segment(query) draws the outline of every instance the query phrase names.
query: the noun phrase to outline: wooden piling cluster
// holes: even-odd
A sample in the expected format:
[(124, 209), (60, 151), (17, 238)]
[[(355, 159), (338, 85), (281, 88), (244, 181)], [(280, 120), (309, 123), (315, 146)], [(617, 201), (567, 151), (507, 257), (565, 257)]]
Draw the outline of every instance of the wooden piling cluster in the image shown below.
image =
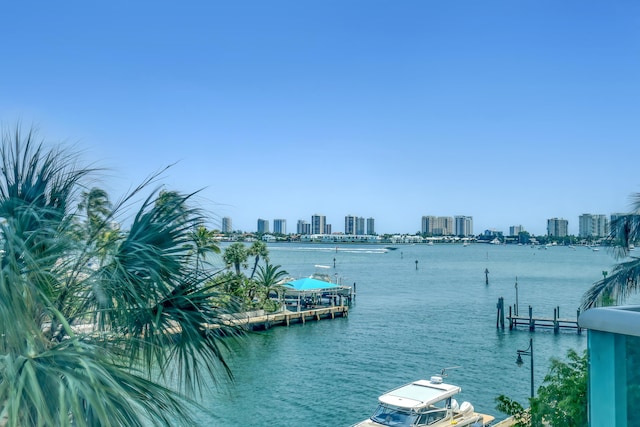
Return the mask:
[(496, 327), (504, 330), (505, 324), (505, 317), (508, 321), (509, 330), (511, 330), (520, 326), (527, 326), (531, 332), (535, 331), (536, 327), (547, 328), (552, 328), (556, 334), (563, 329), (575, 329), (579, 335), (583, 331), (578, 322), (580, 311), (578, 308), (575, 319), (560, 318), (560, 311), (559, 307), (554, 308), (554, 313), (552, 318), (538, 317), (533, 317), (533, 310), (531, 306), (528, 307), (528, 316), (519, 316), (517, 306), (509, 306), (508, 315), (505, 316), (504, 298), (500, 297), (497, 304), (497, 312)]

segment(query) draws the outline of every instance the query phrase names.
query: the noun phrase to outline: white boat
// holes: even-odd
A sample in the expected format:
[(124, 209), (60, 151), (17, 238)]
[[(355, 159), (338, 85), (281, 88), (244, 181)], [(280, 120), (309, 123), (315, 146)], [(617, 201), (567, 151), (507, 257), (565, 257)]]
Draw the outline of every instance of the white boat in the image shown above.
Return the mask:
[(378, 398), (379, 403), (377, 408), (371, 417), (358, 423), (353, 427), (378, 427), (382, 426), (397, 427), (419, 427), (423, 426), (438, 427), (455, 425), (459, 427), (485, 427), (495, 420), (493, 416), (476, 413), (472, 404), (466, 401), (459, 405), (454, 396), (462, 390), (459, 386), (443, 383), (443, 376), (434, 376), (429, 380), (419, 380), (402, 386), (385, 393)]

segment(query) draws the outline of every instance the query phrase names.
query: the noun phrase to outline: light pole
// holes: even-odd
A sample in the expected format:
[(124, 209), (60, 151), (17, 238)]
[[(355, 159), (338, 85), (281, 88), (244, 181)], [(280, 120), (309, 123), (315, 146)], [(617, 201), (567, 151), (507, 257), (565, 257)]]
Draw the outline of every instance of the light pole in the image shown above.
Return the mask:
[(525, 350), (517, 350), (517, 358), (516, 363), (519, 367), (523, 365), (522, 355), (530, 355), (530, 361), (531, 383), (531, 389), (530, 391), (532, 400), (534, 397), (534, 371), (533, 348), (533, 340), (531, 337), (529, 347)]

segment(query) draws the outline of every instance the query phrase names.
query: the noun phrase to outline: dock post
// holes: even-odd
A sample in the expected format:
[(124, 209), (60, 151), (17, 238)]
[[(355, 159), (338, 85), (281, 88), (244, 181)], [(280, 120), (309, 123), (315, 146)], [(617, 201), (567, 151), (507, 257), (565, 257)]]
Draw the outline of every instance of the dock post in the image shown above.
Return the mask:
[(509, 323), (509, 330), (512, 330), (513, 328), (513, 321), (512, 312), (512, 308), (510, 305), (509, 310), (509, 317), (508, 315)]
[(579, 322), (580, 310), (578, 307), (576, 317), (577, 332), (580, 336), (582, 327), (581, 329)]
[(496, 324), (496, 328), (500, 328), (501, 324), (503, 329), (504, 327), (504, 299), (503, 297), (499, 297), (497, 305), (497, 313)]
[(529, 306), (529, 330), (531, 331), (535, 331), (535, 323), (533, 319), (532, 312), (532, 308), (533, 307)]
[(554, 328), (554, 333), (558, 333), (559, 331), (559, 324), (558, 320), (559, 314), (559, 308), (554, 308), (554, 318), (553, 322)]

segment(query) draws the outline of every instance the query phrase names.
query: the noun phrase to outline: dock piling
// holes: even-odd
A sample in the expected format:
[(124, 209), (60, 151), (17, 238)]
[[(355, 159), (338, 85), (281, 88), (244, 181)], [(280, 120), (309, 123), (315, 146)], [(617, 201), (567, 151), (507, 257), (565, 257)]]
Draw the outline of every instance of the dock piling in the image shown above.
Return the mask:
[(535, 331), (535, 323), (533, 319), (532, 308), (533, 307), (529, 306), (529, 330), (531, 331)]
[(500, 328), (504, 329), (504, 298), (500, 297), (498, 301), (497, 307), (497, 311), (496, 328)]

